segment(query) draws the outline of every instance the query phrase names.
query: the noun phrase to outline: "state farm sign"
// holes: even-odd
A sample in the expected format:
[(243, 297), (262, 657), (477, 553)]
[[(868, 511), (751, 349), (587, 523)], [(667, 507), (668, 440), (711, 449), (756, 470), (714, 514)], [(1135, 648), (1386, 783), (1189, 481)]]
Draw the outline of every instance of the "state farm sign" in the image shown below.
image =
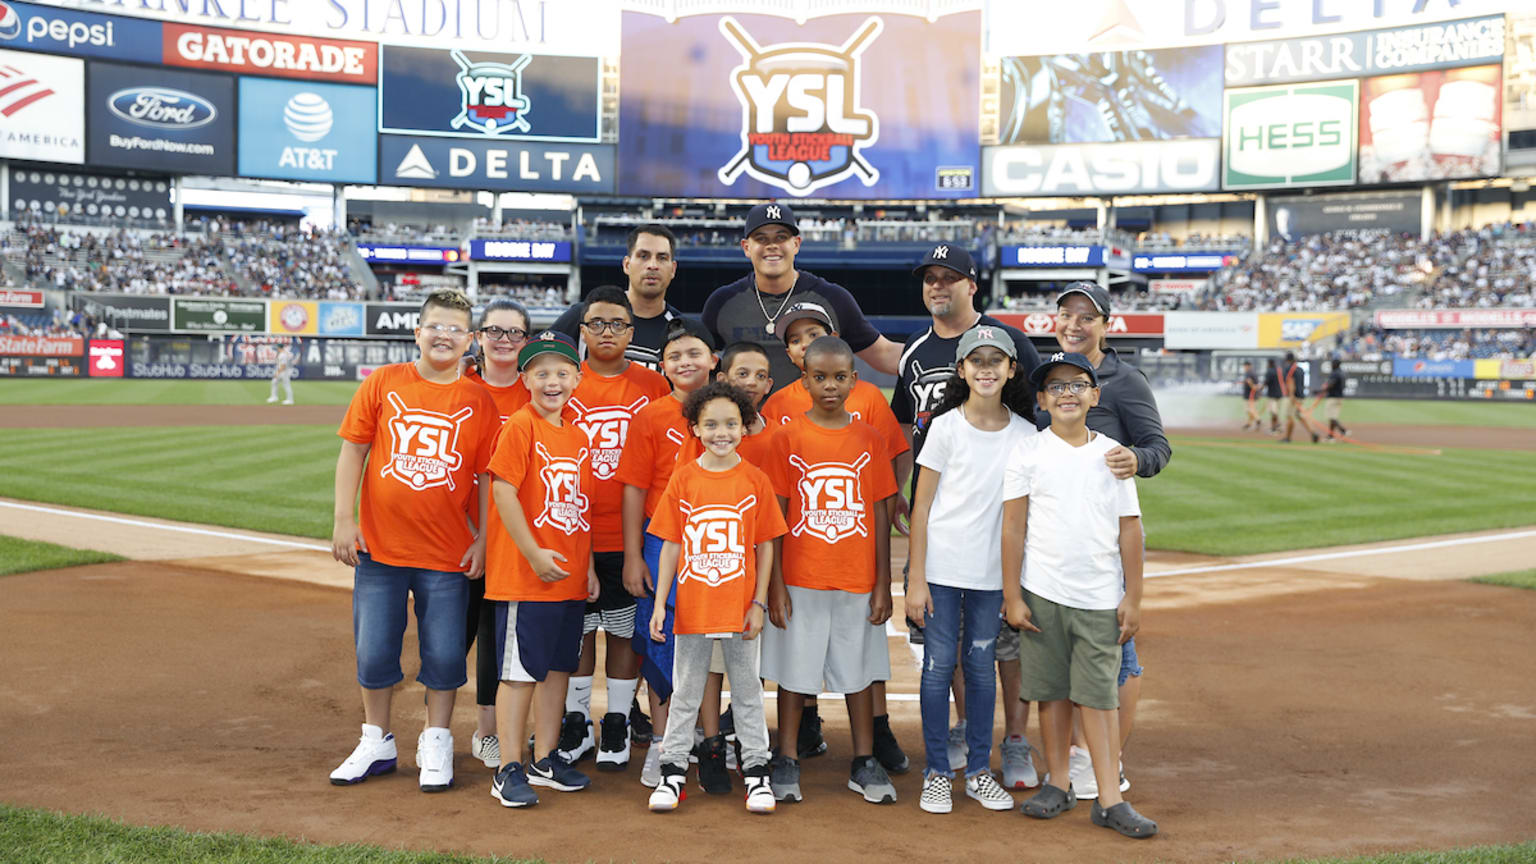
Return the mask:
[[(1107, 335), (1111, 337), (1161, 337), (1164, 333), (1164, 315), (1160, 313), (1128, 313), (1121, 315), (1111, 315), (1107, 327)], [(1031, 336), (1046, 336), (1054, 334), (1056, 319), (1053, 312), (1041, 311), (1033, 313), (987, 313), (1003, 323), (1014, 327)]]
[(73, 335), (58, 337), (0, 335), (0, 355), (18, 356), (43, 356), (60, 357), (81, 355), (84, 350), (83, 339), (78, 335)]
[(44, 293), (40, 291), (6, 289), (0, 288), (0, 306), (34, 308), (42, 308), (44, 304)]
[(377, 81), (378, 49), (377, 44), (273, 33), (196, 27), (166, 23), (164, 27), (163, 62), (167, 65), (240, 72), (265, 76), (288, 77), (372, 85)]

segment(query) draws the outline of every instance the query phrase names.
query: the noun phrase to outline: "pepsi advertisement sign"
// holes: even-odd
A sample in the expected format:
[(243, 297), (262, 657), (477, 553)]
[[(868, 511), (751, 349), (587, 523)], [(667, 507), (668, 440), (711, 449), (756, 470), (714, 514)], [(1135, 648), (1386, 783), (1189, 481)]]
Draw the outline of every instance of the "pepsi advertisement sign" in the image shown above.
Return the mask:
[(601, 71), (598, 57), (587, 57), (454, 51), (386, 45), (382, 47), (379, 77), (379, 131), (422, 135), (490, 139), (511, 139), (598, 143), (599, 133)]
[(239, 81), (239, 135), (238, 172), (241, 176), (318, 182), (371, 183), (376, 182), (375, 89), (326, 83), (241, 77)]
[(558, 262), (563, 263), (571, 261), (571, 243), (567, 241), (535, 241), (513, 240), (471, 239), (469, 245), (470, 259), (480, 261)]
[(162, 50), (162, 23), (135, 18), (75, 11), (11, 0), (0, 0), (0, 46), (49, 53), (159, 64)]
[(91, 164), (189, 174), (232, 175), (235, 169), (235, 103), (234, 80), (226, 76), (100, 62), (87, 64), (88, 160)]
[(615, 146), (599, 144), (575, 144), (510, 140), (471, 140), (451, 138), (380, 135), (379, 140), (380, 184), (503, 191), (590, 193), (612, 193), (614, 189)]

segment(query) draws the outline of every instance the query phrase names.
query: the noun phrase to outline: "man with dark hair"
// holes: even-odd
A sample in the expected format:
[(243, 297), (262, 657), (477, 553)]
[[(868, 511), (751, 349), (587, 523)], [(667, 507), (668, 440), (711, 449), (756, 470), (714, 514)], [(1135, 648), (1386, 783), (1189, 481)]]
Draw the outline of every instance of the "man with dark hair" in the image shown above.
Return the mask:
[[(682, 315), (681, 311), (666, 302), (666, 293), (676, 273), (675, 237), (669, 229), (660, 224), (645, 224), (630, 231), (627, 240), (627, 253), (620, 264), (628, 279), (627, 297), (633, 317), (633, 336), (626, 352), (626, 358), (654, 370), (659, 370), (661, 349), (664, 342), (668, 322)], [(576, 303), (558, 318), (551, 327), (580, 342), (580, 322), (585, 303)]]

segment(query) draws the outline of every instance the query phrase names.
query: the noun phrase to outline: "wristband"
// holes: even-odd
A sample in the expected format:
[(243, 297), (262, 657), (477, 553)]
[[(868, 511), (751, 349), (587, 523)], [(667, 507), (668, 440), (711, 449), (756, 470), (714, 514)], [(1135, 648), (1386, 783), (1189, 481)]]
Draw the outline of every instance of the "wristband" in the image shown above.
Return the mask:
[(752, 600), (752, 604), (762, 609), (765, 613), (769, 610), (767, 605), (761, 601), (760, 601), (755, 598)]

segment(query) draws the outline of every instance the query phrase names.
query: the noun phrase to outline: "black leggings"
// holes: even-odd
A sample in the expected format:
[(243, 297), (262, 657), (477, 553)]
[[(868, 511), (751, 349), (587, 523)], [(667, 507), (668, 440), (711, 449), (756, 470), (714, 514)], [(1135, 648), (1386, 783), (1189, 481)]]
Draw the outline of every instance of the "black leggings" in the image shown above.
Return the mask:
[(466, 657), (478, 638), (480, 646), (476, 662), (476, 705), (492, 707), (496, 704), (496, 698), (499, 681), (499, 663), (494, 651), (495, 637), (493, 632), (494, 620), (494, 601), (485, 601), (484, 596), (485, 578), (469, 580), (469, 599), (466, 609)]

